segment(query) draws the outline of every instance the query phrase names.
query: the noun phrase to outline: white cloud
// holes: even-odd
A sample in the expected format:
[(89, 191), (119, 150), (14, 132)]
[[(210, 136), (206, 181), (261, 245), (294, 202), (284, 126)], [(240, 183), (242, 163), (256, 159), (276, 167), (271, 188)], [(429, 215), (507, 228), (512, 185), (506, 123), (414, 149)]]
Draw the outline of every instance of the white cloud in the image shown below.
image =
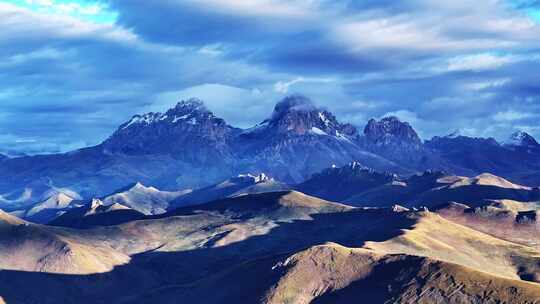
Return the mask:
[(457, 51), (461, 51), (482, 50), (496, 48), (507, 48), (513, 46), (515, 43), (506, 40), (481, 36), (473, 37), (460, 37), (451, 34), (451, 29), (445, 27), (447, 26), (438, 22), (439, 18), (424, 18), (418, 19), (408, 15), (385, 18), (369, 18), (365, 20), (341, 23), (337, 23), (331, 31), (332, 39), (336, 42), (347, 46), (351, 52), (361, 52), (367, 49), (382, 49), (427, 52), (439, 51), (443, 53), (449, 53)]
[(258, 88), (244, 88), (215, 83), (209, 83), (198, 85), (181, 90), (164, 92), (156, 96), (153, 104), (146, 108), (141, 110), (142, 112), (155, 111), (162, 112), (173, 106), (175, 102), (195, 97), (202, 99), (207, 107), (219, 117), (223, 118), (229, 123), (237, 127), (250, 127), (260, 122), (269, 116), (271, 112), (277, 97), (271, 90), (262, 90)]
[(402, 121), (407, 122), (414, 124), (418, 123), (421, 119), (418, 118), (417, 114), (408, 110), (398, 110), (396, 111), (388, 112), (384, 114), (381, 118), (385, 117), (394, 116), (398, 118)]
[(480, 71), (491, 70), (496, 69), (508, 64), (515, 62), (519, 60), (517, 57), (510, 55), (501, 55), (501, 56), (488, 53), (483, 53), (479, 54), (470, 55), (455, 57), (448, 60), (446, 70), (449, 71)]
[(313, 13), (313, 1), (303, 0), (283, 1), (285, 0), (187, 0), (191, 5), (204, 7), (206, 9), (212, 11), (217, 11), (228, 14), (257, 17), (287, 17), (292, 18), (305, 17)]
[(216, 44), (206, 45), (202, 47), (198, 50), (199, 53), (211, 56), (218, 56), (224, 53), (224, 46), (218, 43)]
[(508, 110), (508, 111), (497, 112), (493, 117), (494, 120), (500, 122), (508, 122), (521, 120), (533, 117), (534, 115), (531, 113), (520, 112), (512, 110)]
[(283, 81), (279, 81), (274, 84), (274, 90), (279, 93), (284, 94), (288, 93), (290, 87), (296, 84), (303, 83), (328, 83), (333, 82), (336, 80), (332, 78), (310, 78), (299, 77), (287, 82)]
[(479, 91), (487, 89), (495, 88), (503, 86), (509, 83), (512, 80), (509, 78), (500, 78), (502, 79), (497, 79), (489, 81), (477, 82), (473, 82), (462, 85), (465, 89), (475, 91)]
[(382, 105), (382, 102), (377, 102), (361, 100), (351, 102), (348, 106), (355, 110), (369, 110), (374, 109)]

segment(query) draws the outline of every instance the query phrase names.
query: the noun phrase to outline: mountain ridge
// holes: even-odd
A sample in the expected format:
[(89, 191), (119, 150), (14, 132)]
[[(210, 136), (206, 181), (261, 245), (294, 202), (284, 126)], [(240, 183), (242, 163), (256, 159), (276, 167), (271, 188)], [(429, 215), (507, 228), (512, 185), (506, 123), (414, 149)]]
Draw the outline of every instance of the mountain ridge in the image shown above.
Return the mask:
[[(0, 181), (0, 207), (13, 209), (17, 206), (30, 205), (44, 199), (42, 194), (49, 190), (51, 182), (64, 188), (69, 188), (85, 199), (104, 196), (118, 189), (135, 182), (153, 185), (167, 191), (204, 187), (236, 175), (248, 172), (255, 175), (266, 173), (288, 184), (300, 183), (325, 168), (345, 165), (353, 161), (376, 170), (408, 175), (429, 169), (444, 170), (455, 174), (471, 176), (488, 172), (528, 184), (540, 184), (540, 149), (501, 146), (493, 139), (478, 139), (461, 136), (453, 137), (436, 137), (423, 142), (410, 124), (393, 117), (369, 121), (361, 135), (352, 124), (342, 123), (329, 111), (319, 107), (303, 95), (291, 95), (278, 102), (269, 118), (253, 128), (241, 129), (231, 126), (208, 110), (200, 99), (183, 100), (164, 113), (149, 113), (135, 116), (120, 126), (112, 135), (99, 145), (61, 154), (18, 157), (0, 161), (0, 171), (12, 175), (12, 179)], [(21, 194), (20, 201), (13, 193)]]

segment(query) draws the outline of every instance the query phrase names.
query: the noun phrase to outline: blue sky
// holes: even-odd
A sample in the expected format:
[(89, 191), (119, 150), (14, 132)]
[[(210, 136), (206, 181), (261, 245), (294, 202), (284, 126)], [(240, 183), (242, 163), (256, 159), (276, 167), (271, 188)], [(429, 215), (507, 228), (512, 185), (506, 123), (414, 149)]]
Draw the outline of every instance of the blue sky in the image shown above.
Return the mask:
[(181, 99), (194, 96), (204, 99), (210, 109), (233, 125), (247, 127), (269, 116), (275, 103), (286, 94), (301, 93), (334, 112), (339, 118), (362, 128), (369, 118), (395, 115), (410, 122), (424, 139), (458, 130), (465, 135), (504, 138), (519, 128), (540, 138), (540, 72), (540, 2), (536, 0), (503, 1), (439, 0), (364, 0), (163, 0), (141, 1), (112, 0), (86, 1), (49, 0), (0, 0), (0, 151), (38, 153), (65, 151), (99, 143), (134, 113), (165, 110)]

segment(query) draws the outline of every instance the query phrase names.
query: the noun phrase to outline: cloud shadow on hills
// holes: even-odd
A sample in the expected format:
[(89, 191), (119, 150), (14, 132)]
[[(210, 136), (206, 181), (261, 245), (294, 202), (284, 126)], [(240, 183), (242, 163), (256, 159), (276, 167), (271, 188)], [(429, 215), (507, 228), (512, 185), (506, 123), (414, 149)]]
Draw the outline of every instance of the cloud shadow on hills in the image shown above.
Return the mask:
[[(172, 252), (163, 252), (151, 251), (134, 255), (130, 263), (115, 267), (111, 272), (87, 275), (77, 275), (5, 270), (0, 271), (0, 295), (7, 304), (20, 303), (116, 303), (152, 290), (170, 285), (192, 284), (198, 280), (206, 279), (241, 263), (271, 256), (288, 255), (311, 246), (330, 242), (334, 242), (349, 247), (361, 247), (365, 241), (382, 241), (401, 234), (400, 230), (409, 228), (415, 223), (414, 219), (403, 214), (392, 213), (388, 210), (355, 210), (349, 212), (318, 214), (312, 215), (313, 220), (296, 220), (289, 222), (280, 222), (278, 226), (271, 229), (267, 234), (251, 237), (245, 240), (218, 247)], [(261, 296), (247, 292), (248, 295)]]

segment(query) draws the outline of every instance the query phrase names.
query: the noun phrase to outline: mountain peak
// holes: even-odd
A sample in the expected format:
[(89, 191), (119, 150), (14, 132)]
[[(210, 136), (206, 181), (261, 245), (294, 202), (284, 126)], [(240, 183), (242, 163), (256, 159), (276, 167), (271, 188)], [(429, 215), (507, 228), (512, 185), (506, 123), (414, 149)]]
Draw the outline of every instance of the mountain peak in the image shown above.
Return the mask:
[(456, 138), (460, 136), (462, 136), (462, 131), (459, 129), (455, 129), (455, 130), (448, 134), (449, 135), (443, 136), (446, 138)]
[(313, 111), (317, 110), (317, 109), (311, 100), (303, 95), (296, 94), (292, 95), (286, 97), (276, 104), (272, 117), (272, 121), (278, 119), (290, 112), (306, 112)]
[(300, 135), (309, 134), (307, 135), (332, 136), (342, 138), (355, 138), (357, 135), (357, 130), (351, 124), (341, 124), (332, 113), (324, 109), (318, 107), (308, 98), (302, 95), (292, 95), (286, 97), (277, 103), (272, 114), (271, 118), (263, 122), (258, 128), (260, 131), (260, 126), (264, 126), (268, 129), (281, 133)]
[(394, 116), (387, 116), (378, 121), (372, 118), (368, 122), (364, 130), (364, 134), (366, 138), (370, 143), (382, 146), (395, 145), (405, 145), (419, 148), (422, 142), (418, 135), (409, 123), (403, 122)]
[(523, 131), (519, 131), (512, 133), (507, 143), (507, 144), (516, 146), (531, 147), (537, 147), (540, 145), (533, 136)]
[(139, 182), (134, 182), (125, 187), (118, 190), (117, 191), (116, 193), (126, 192), (137, 191), (157, 191), (157, 189), (153, 187), (149, 186), (145, 186), (143, 183)]
[(93, 198), (88, 206), (90, 207), (88, 208), (92, 210), (97, 208), (98, 208), (98, 207), (103, 205), (103, 203), (100, 199), (94, 198)]
[(201, 99), (195, 98), (191, 98), (186, 100), (181, 100), (181, 101), (177, 103), (175, 107), (168, 110), (166, 114), (170, 113), (183, 114), (188, 114), (196, 112), (207, 113), (211, 113), (206, 107)]
[(235, 178), (232, 180), (247, 182), (255, 184), (260, 183), (272, 181), (274, 181), (275, 180), (264, 173), (261, 173), (257, 175), (253, 175), (248, 173), (249, 174), (240, 174)]
[(134, 115), (130, 120), (119, 127), (119, 131), (125, 130), (131, 128), (145, 127), (161, 123), (162, 124), (172, 124), (174, 125), (184, 123), (194, 125), (203, 120), (214, 119), (216, 118), (213, 113), (206, 108), (202, 100), (195, 98), (189, 98), (191, 99), (179, 101), (173, 108), (171, 108), (164, 113), (158, 112), (152, 112)]
[(222, 119), (216, 116), (206, 108), (201, 100), (196, 98), (193, 98), (179, 102), (165, 113), (149, 113), (141, 115), (136, 115), (129, 121), (121, 125), (115, 133), (103, 143), (104, 150), (108, 153), (139, 154), (162, 154), (181, 155), (186, 158), (203, 162), (214, 160), (229, 154), (226, 143), (237, 130), (230, 126)]

